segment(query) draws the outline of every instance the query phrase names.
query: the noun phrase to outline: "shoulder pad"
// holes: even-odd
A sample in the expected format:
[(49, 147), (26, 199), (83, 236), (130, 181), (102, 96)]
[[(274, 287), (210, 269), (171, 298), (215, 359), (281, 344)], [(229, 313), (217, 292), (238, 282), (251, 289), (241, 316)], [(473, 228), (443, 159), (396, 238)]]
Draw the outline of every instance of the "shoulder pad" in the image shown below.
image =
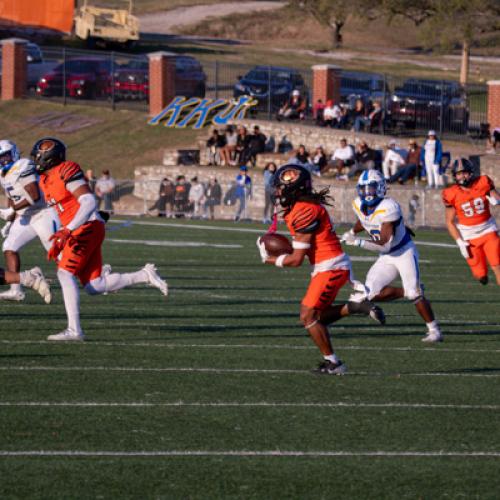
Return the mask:
[(37, 174), (35, 164), (29, 159), (23, 158), (19, 160), (18, 160), (17, 164), (19, 165), (19, 176), (22, 177), (26, 177), (31, 175), (35, 175)]
[(68, 161), (64, 162), (58, 167), (61, 180), (66, 184), (73, 181), (84, 179), (84, 174), (79, 165), (74, 162)]
[(312, 233), (320, 226), (320, 206), (307, 203), (296, 206), (292, 212), (292, 217), (291, 224), (295, 231), (299, 233)]

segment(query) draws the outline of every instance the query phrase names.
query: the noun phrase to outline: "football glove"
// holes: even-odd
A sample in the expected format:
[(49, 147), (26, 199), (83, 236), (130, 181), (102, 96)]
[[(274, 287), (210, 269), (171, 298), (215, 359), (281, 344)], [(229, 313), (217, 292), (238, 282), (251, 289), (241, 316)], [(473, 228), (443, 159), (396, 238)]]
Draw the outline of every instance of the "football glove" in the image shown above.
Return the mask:
[(458, 238), (456, 241), (456, 243), (459, 248), (462, 255), (465, 259), (467, 259), (471, 258), (470, 252), (469, 249), (470, 245), (469, 242), (462, 240), (464, 239)]
[(362, 245), (362, 240), (358, 238), (357, 239), (354, 232), (352, 229), (349, 231), (344, 233), (341, 238), (341, 242), (345, 243), (347, 245), (352, 246), (356, 246), (361, 247)]
[(54, 233), (49, 239), (49, 241), (53, 241), (52, 247), (48, 250), (47, 259), (57, 261), (59, 255), (62, 251), (64, 247), (71, 238), (71, 231), (66, 228), (62, 228)]
[(15, 210), (11, 207), (4, 209), (0, 209), (0, 218), (7, 221), (12, 221), (14, 218), (15, 214)]
[(261, 242), (261, 238), (259, 236), (256, 243), (259, 250), (260, 256), (263, 263), (265, 263), (268, 258), (269, 258), (269, 254), (268, 254), (264, 244), (265, 243)]

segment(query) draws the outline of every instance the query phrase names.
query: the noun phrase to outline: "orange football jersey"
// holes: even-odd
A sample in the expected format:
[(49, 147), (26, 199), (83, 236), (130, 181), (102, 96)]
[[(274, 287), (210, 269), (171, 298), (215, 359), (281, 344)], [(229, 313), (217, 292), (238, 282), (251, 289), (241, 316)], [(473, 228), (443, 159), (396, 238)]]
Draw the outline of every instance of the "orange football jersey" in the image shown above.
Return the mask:
[(458, 185), (451, 186), (443, 190), (442, 195), (443, 202), (445, 206), (455, 208), (458, 223), (465, 226), (472, 226), (484, 223), (491, 218), (489, 203), (486, 197), (495, 187), (493, 182), (488, 176), (484, 175), (474, 180), (470, 186), (466, 187), (462, 187)]
[(55, 206), (63, 226), (66, 226), (74, 217), (80, 206), (78, 200), (66, 187), (67, 183), (74, 181), (85, 179), (84, 174), (79, 165), (70, 161), (66, 161), (40, 174), (40, 187), (43, 192), (46, 201), (49, 206)]
[(314, 264), (337, 257), (343, 254), (340, 242), (333, 228), (332, 222), (328, 213), (325, 207), (315, 203), (299, 201), (293, 207), (285, 216), (285, 221), (292, 237), (298, 233), (313, 234), (311, 246), (306, 253), (311, 263)]

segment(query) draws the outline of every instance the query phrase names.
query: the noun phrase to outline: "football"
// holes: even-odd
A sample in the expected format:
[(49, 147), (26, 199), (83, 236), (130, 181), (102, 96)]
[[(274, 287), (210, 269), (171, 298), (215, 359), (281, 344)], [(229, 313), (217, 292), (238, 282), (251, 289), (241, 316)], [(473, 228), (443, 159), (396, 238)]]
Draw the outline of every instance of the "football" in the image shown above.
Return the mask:
[(292, 246), (288, 238), (282, 235), (275, 233), (265, 234), (265, 235), (261, 237), (261, 242), (263, 242), (267, 252), (270, 256), (275, 257), (279, 256), (283, 254), (291, 254), (293, 250)]

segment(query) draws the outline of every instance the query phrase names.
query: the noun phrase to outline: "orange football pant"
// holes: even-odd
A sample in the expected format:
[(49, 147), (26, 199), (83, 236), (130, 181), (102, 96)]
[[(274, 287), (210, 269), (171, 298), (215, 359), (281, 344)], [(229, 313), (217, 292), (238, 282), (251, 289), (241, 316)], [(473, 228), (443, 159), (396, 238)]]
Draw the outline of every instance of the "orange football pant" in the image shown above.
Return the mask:
[(467, 262), (470, 267), (474, 277), (479, 278), (486, 276), (488, 272), (487, 267), (487, 261), (491, 267), (500, 265), (500, 238), (496, 232), (492, 232), (480, 237), (470, 240), (469, 241), (471, 258), (467, 259)]
[(339, 291), (346, 283), (349, 279), (351, 273), (347, 270), (333, 270), (317, 273), (311, 280), (307, 291), (302, 301), (302, 304), (307, 307), (319, 310), (324, 310), (332, 304), (336, 297)]

